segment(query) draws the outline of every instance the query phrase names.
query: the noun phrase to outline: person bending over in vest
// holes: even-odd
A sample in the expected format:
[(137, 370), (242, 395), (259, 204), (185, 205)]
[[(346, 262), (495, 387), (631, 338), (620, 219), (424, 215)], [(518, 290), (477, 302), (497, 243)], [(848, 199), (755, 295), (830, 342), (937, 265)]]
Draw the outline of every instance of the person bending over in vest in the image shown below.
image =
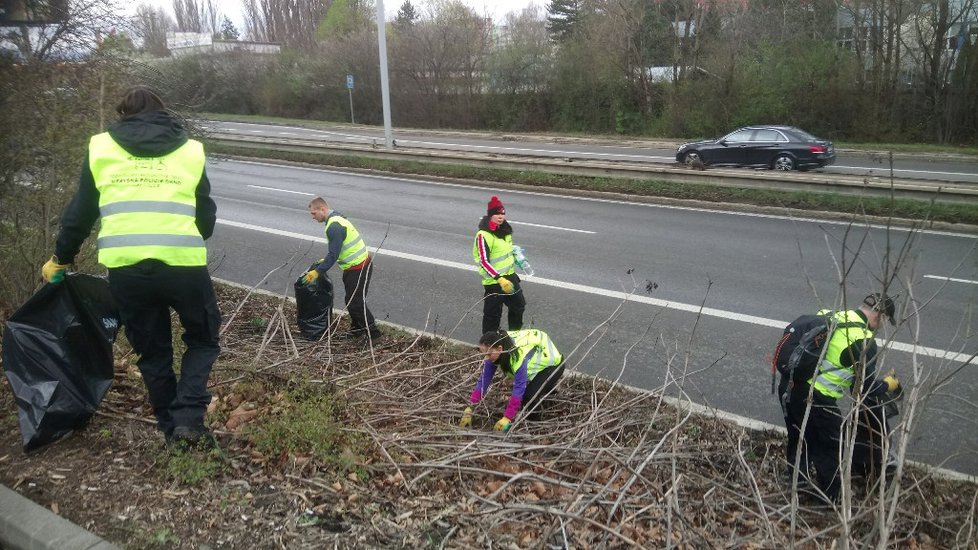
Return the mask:
[[(102, 219), (97, 239), (98, 261), (107, 267), (110, 288), (137, 360), (160, 430), (170, 445), (211, 447), (217, 444), (203, 421), (211, 397), (206, 388), (209, 374), (220, 352), (219, 333), (221, 318), (207, 264), (207, 253), (204, 242), (213, 232), (217, 214), (205, 168), (205, 155), (202, 143), (191, 139), (177, 118), (166, 110), (159, 96), (146, 87), (135, 87), (127, 91), (116, 109), (121, 118), (106, 131), (91, 138), (77, 191), (63, 213), (53, 257), (41, 268), (44, 279), (55, 284), (63, 279), (64, 271), (74, 260), (97, 219)], [(170, 308), (176, 312), (183, 328), (184, 351), (179, 379), (174, 372)]]
[(504, 303), (508, 309), (508, 330), (517, 330), (522, 328), (524, 310), (526, 305), (519, 278), (515, 270), (515, 262), (513, 254), (512, 227), (506, 220), (505, 205), (494, 195), (488, 203), (487, 214), (480, 220), (473, 247), (473, 258), (478, 267), (484, 289), (482, 333), (499, 330)]
[(531, 411), (531, 417), (539, 418), (539, 402), (553, 390), (564, 371), (562, 356), (546, 333), (535, 329), (510, 331), (493, 331), (483, 334), (479, 341), (479, 348), (484, 357), (481, 375), (470, 396), (470, 404), (464, 410), (459, 427), (470, 427), (472, 420), (473, 406), (479, 404), (488, 391), (497, 368), (513, 379), (513, 390), (505, 413), (495, 424), (494, 430), (507, 431), (521, 408)]
[[(878, 293), (867, 296), (856, 310), (834, 312), (832, 316), (833, 322), (841, 327), (834, 330), (828, 339), (823, 361), (818, 365), (814, 377), (794, 390), (788, 405), (788, 421), (799, 434), (807, 406), (808, 391), (812, 392), (812, 404), (803, 439), (803, 453), (807, 452), (808, 463), (815, 469), (815, 481), (828, 500), (837, 501), (840, 490), (840, 449), (843, 431), (843, 417), (837, 402), (852, 388), (857, 369), (862, 369), (863, 384), (861, 390), (864, 399), (855, 451), (853, 455), (852, 469), (854, 473), (868, 475), (872, 472), (879, 472), (883, 466), (883, 440), (888, 436), (882, 406), (894, 399), (900, 390), (899, 382), (892, 375), (880, 380), (876, 376), (877, 345), (873, 332), (878, 329), (884, 318), (894, 323), (895, 304), (893, 300)], [(795, 459), (794, 452), (787, 459), (793, 464)], [(821, 310), (820, 315), (833, 313), (828, 310)]]
[(317, 197), (310, 202), (308, 206), (311, 217), (319, 223), (325, 223), (325, 233), (328, 249), (326, 256), (315, 268), (307, 272), (303, 277), (305, 283), (310, 284), (336, 263), (341, 269), (345, 295), (345, 304), (351, 320), (351, 330), (342, 336), (356, 338), (367, 337), (378, 340), (383, 334), (377, 326), (373, 315), (365, 303), (373, 268), (368, 250), (360, 234), (351, 222), (336, 210), (332, 210), (324, 199)]

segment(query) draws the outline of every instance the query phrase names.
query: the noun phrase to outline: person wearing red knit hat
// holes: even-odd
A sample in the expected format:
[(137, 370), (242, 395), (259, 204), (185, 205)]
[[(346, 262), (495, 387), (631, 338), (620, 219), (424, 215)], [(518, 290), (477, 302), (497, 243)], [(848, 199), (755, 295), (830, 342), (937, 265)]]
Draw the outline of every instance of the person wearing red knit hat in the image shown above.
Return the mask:
[(523, 324), (523, 315), (526, 303), (520, 283), (520, 279), (515, 270), (516, 265), (513, 254), (512, 227), (506, 220), (506, 209), (498, 197), (492, 196), (487, 206), (487, 214), (480, 220), (473, 247), (473, 259), (477, 265), (484, 289), (482, 333), (499, 331), (503, 305), (507, 307), (508, 330), (512, 331), (521, 329)]

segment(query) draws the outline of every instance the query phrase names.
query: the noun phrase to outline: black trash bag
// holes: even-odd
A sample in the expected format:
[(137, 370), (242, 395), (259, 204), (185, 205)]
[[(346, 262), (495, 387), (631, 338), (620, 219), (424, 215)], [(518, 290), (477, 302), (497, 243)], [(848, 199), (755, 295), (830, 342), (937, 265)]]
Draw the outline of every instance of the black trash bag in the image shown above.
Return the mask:
[[(314, 283), (308, 284), (304, 283), (301, 275), (294, 284), (296, 303), (297, 324), (304, 338), (315, 341), (320, 339), (329, 328), (331, 312), (333, 305), (333, 287), (330, 279), (327, 274), (321, 274)], [(314, 269), (319, 264), (313, 264), (310, 269)]]
[(4, 329), (2, 354), (5, 373), (17, 402), (20, 428), (24, 451), (31, 451), (53, 442), (82, 427), (90, 420), (113, 380), (113, 346), (120, 324), (120, 318), (105, 278), (71, 273), (59, 284), (46, 284), (10, 317)]

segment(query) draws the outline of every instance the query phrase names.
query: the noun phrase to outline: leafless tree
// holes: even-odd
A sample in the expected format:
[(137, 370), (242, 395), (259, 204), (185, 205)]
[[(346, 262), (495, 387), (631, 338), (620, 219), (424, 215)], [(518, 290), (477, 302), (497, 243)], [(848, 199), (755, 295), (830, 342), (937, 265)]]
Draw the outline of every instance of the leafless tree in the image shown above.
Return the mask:
[(133, 23), (135, 33), (142, 38), (142, 49), (158, 58), (169, 54), (166, 43), (166, 34), (175, 28), (175, 22), (163, 8), (142, 4), (137, 10)]
[(416, 24), (400, 29), (392, 42), (392, 57), (396, 59), (397, 76), (405, 90), (412, 89), (417, 93), (418, 106), (426, 119), (454, 126), (470, 126), (474, 121), (473, 105), (482, 91), (484, 76), (491, 47), (491, 21), (481, 17), (458, 0), (444, 0), (429, 4)]
[(910, 24), (907, 32), (900, 35), (901, 44), (922, 76), (924, 97), (932, 114), (931, 123), (937, 127), (932, 130), (943, 143), (949, 140), (954, 130), (955, 122), (949, 119), (955, 111), (951, 106), (949, 83), (951, 71), (959, 48), (957, 43), (958, 37), (951, 32), (971, 24), (978, 15), (978, 4), (973, 0), (955, 2), (947, 0), (928, 0), (920, 2), (915, 2), (908, 8)]
[(253, 40), (275, 42), (291, 48), (308, 50), (316, 44), (316, 30), (332, 4), (332, 0), (244, 0), (245, 16), (245, 29), (248, 37)]
[(177, 29), (184, 32), (209, 33), (216, 33), (220, 31), (220, 22), (222, 17), (213, 0), (173, 0), (173, 8)]
[(100, 36), (109, 34), (113, 29), (124, 26), (121, 18), (117, 14), (113, 0), (77, 0), (68, 3), (61, 20), (44, 25), (24, 25), (0, 28), (0, 37), (13, 45), (25, 60), (44, 60), (59, 56), (74, 58), (92, 49)]

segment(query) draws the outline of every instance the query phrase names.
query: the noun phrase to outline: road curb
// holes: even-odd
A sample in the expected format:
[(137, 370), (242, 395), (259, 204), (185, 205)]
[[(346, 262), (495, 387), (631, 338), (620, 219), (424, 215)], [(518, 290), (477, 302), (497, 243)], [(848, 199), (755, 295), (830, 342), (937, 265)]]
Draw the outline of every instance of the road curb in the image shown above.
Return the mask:
[(119, 550), (119, 547), (110, 543), (77, 525), (57, 515), (4, 485), (0, 485), (0, 548), (39, 550), (43, 549), (58, 550)]

